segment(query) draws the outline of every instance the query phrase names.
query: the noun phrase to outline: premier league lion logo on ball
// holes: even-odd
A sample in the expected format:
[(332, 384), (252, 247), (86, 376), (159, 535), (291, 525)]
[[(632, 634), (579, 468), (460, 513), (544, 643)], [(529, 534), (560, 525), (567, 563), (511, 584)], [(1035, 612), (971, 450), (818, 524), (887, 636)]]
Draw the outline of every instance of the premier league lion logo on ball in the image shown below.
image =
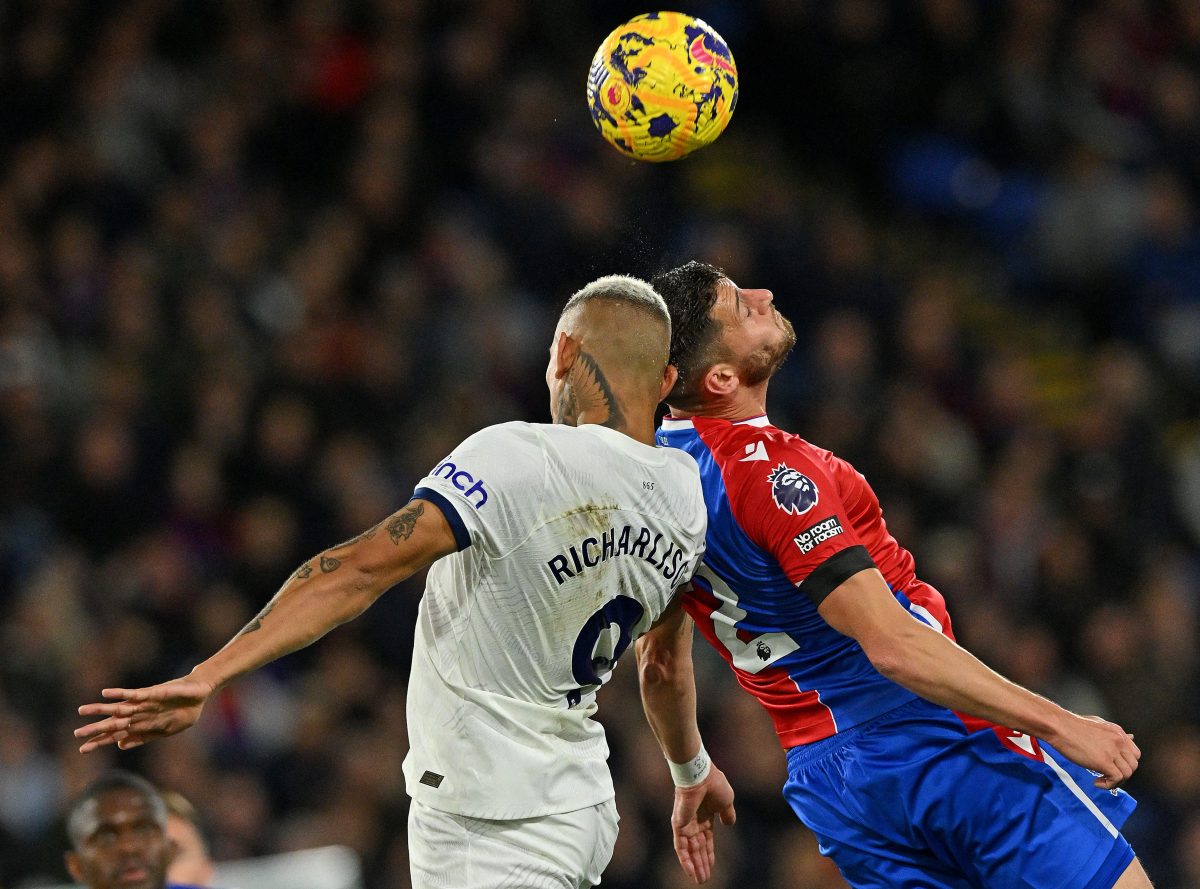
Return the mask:
[(777, 508), (794, 515), (801, 515), (809, 511), (818, 501), (818, 490), (813, 481), (801, 473), (781, 463), (768, 475), (767, 480), (772, 486), (772, 495)]

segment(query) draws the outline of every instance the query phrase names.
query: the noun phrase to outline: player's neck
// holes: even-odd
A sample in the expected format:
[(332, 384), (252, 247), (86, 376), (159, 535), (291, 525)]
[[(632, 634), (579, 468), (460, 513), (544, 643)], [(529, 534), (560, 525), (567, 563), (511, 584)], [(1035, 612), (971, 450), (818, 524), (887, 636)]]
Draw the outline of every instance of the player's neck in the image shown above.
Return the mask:
[(737, 421), (766, 414), (766, 400), (767, 380), (757, 386), (745, 388), (740, 388), (735, 392), (725, 396), (715, 396), (707, 400), (701, 405), (691, 410), (685, 410), (670, 406), (670, 417), (677, 419), (690, 419), (696, 417), (704, 417)]
[(587, 424), (601, 425), (619, 432), (641, 443), (651, 446), (655, 446), (655, 416), (654, 409), (643, 409), (639, 410), (626, 410), (622, 420), (614, 422), (607, 410), (581, 411), (575, 421), (576, 426)]

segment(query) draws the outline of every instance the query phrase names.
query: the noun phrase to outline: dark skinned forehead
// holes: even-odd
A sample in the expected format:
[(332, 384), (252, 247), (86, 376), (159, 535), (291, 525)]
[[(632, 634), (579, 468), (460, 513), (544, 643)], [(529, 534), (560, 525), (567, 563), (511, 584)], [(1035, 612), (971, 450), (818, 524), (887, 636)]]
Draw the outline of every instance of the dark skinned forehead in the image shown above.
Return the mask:
[(158, 823), (152, 803), (143, 793), (133, 788), (115, 788), (99, 796), (89, 808), (85, 836), (90, 837), (100, 828), (120, 826), (124, 824), (149, 822)]

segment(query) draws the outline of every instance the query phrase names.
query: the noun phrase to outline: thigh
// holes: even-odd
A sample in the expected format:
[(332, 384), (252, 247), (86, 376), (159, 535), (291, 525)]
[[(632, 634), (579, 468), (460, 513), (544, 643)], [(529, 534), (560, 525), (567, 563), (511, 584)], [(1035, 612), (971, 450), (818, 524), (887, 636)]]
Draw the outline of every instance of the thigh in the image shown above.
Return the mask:
[(827, 844), (826, 838), (818, 837), (821, 851), (833, 859), (846, 881), (855, 889), (980, 889), (952, 868), (926, 850), (917, 848), (907, 848), (890, 840), (859, 835), (848, 840), (844, 835)]
[(584, 873), (584, 879), (579, 885), (579, 889), (587, 889), (600, 883), (602, 875), (612, 858), (618, 833), (619, 818), (615, 801), (611, 799), (580, 813), (591, 823), (587, 831), (578, 835), (584, 857), (588, 858), (588, 865)]
[(817, 836), (820, 852), (835, 862), (846, 881), (855, 889), (975, 889), (954, 865), (939, 858), (933, 850), (915, 841), (903, 810), (905, 803), (894, 795), (895, 774), (885, 775), (876, 756), (866, 752), (861, 745), (865, 739), (859, 735), (825, 756), (810, 760), (789, 751), (789, 775), (783, 794), (799, 818)]
[(1128, 867), (1112, 889), (1153, 889), (1152, 885), (1139, 860), (1135, 859)]
[(498, 821), (473, 818), (437, 811), (414, 800), (410, 807), (408, 831), (410, 865), (413, 889), (579, 889), (596, 884), (612, 853), (616, 835), (616, 809), (611, 801), (574, 812), (529, 819)]
[(1098, 790), (1091, 784), (1095, 777), (1036, 740), (998, 729), (969, 730), (954, 713), (919, 700), (870, 725), (818, 758), (789, 752), (789, 780), (784, 792), (798, 815), (817, 834), (823, 852), (833, 858), (855, 889), (971, 887), (990, 889), (1110, 889), (1134, 856), (1117, 830), (1135, 804), (1126, 794)]
[(1133, 851), (1118, 830), (1136, 804), (1128, 794), (1095, 788), (1095, 775), (1068, 760), (1049, 745), (1020, 734), (1001, 729), (986, 729), (971, 733), (952, 748), (926, 807), (916, 814), (927, 843), (955, 862), (978, 885), (992, 889), (1111, 889), (1133, 860)]

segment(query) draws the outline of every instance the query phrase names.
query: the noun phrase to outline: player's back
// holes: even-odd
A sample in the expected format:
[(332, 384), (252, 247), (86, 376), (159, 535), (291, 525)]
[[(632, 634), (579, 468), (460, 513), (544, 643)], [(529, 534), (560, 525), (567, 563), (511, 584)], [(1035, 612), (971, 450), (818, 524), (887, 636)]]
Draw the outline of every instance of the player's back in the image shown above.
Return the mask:
[(913, 698), (913, 694), (877, 673), (857, 642), (831, 628), (816, 610), (826, 595), (859, 570), (877, 566), (899, 601), (915, 615), (948, 634), (950, 627), (941, 595), (916, 578), (912, 557), (888, 534), (877, 499), (864, 478), (843, 460), (769, 424), (765, 417), (739, 423), (708, 419), (663, 422), (658, 441), (691, 453), (699, 463), (709, 515), (707, 553), (684, 602), (702, 632), (733, 668), (740, 684), (759, 699), (772, 717), (784, 748), (816, 741), (866, 721)]
[(689, 577), (703, 548), (705, 514), (696, 463), (681, 452), (647, 446), (605, 427), (509, 423), (487, 428), (468, 439), (420, 483), (415, 496), (438, 505), (454, 529), (461, 550), (431, 567), (417, 627), (408, 709), (411, 751), (404, 767), (410, 793), (435, 808), (483, 818), (519, 818), (576, 810), (613, 796), (603, 730), (593, 719), (595, 694), (629, 644), (661, 615), (679, 582)]

